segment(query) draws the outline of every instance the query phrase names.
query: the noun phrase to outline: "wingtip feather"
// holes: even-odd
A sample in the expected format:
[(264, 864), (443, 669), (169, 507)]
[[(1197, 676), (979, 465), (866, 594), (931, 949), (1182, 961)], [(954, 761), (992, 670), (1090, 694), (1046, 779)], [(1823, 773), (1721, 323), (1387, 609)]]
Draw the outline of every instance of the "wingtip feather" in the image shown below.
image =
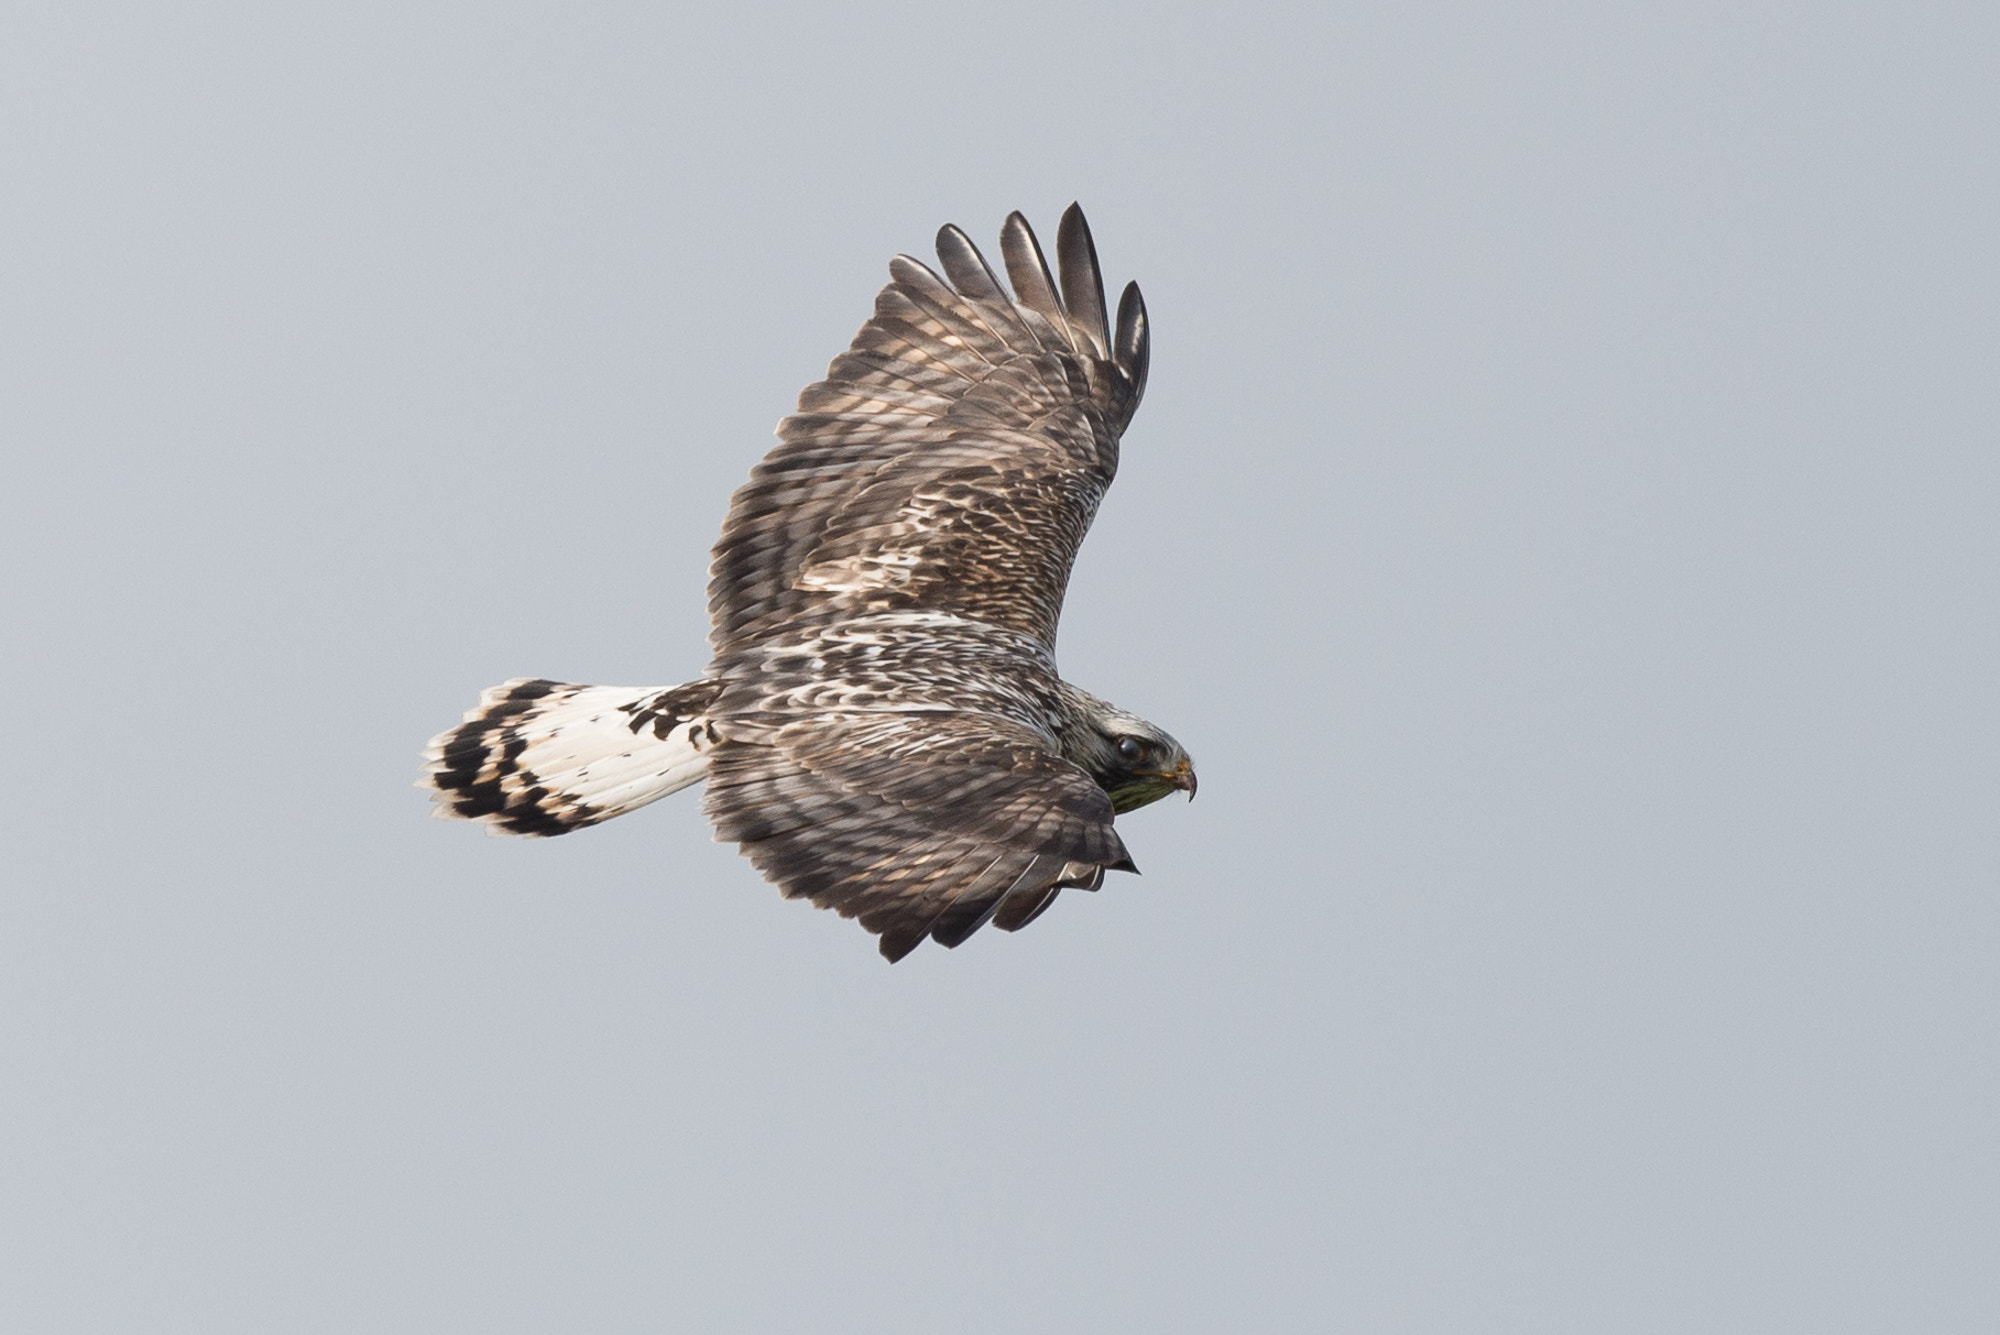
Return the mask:
[(1132, 398), (1134, 406), (1143, 394), (1150, 362), (1150, 326), (1143, 297), (1137, 282), (1128, 282), (1122, 293), (1118, 308), (1117, 329), (1113, 352), (1114, 361), (1132, 385)]
[(1001, 232), (1003, 262), (1018, 303), (1042, 316), (1068, 339), (1074, 341), (1058, 288), (1032, 228), (1023, 214), (1017, 210), (1008, 215)]
[(998, 279), (977, 247), (963, 230), (952, 224), (947, 224), (940, 228), (936, 238), (936, 249), (946, 276), (957, 291), (966, 297), (1012, 307)]
[(1073, 202), (1064, 212), (1059, 224), (1057, 241), (1058, 259), (1063, 301), (1074, 326), (1079, 326), (1094, 344), (1093, 352), (1100, 358), (1109, 357), (1110, 341), (1102, 276), (1089, 227), (1079, 204)]

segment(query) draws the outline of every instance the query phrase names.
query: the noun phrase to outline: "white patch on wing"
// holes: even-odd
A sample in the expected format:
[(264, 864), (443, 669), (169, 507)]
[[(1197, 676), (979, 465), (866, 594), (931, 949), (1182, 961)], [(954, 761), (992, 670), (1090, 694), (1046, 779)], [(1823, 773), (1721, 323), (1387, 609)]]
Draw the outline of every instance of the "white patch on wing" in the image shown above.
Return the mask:
[(919, 551), (900, 549), (860, 555), (819, 563), (802, 571), (795, 582), (798, 588), (828, 592), (856, 591), (905, 586), (921, 563)]

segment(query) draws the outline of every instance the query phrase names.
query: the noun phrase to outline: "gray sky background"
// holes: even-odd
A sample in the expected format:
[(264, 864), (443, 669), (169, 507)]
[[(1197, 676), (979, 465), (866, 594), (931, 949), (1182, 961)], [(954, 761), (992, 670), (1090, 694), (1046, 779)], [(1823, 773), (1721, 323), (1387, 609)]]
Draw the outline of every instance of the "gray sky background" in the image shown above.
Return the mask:
[[(0, 395), (8, 462), (0, 506), (10, 720), (0, 952), (0, 1327), (14, 1331), (1982, 1331), (2000, 1328), (2000, 816), (1996, 353), (2000, 355), (2000, 20), (1971, 6), (1405, 6), (744, 9), (359, 3), (339, 6), (19, 4), (0, 23)], [(1169, 727), (1198, 758), (1203, 794), (1122, 821), (1144, 874), (1064, 901), (1030, 930), (884, 966), (859, 928), (780, 897), (701, 822), (694, 793), (577, 837), (524, 844), (425, 819), (416, 752), (491, 683), (519, 673), (627, 684), (680, 682), (704, 665), (704, 566), (729, 493), (867, 312), (888, 260), (955, 220), (989, 248), (1016, 206), (1048, 234), (1072, 197), (1085, 203), (1111, 283), (1142, 282), (1157, 328), (1152, 384), (1072, 588), (1061, 650), (1067, 676)]]

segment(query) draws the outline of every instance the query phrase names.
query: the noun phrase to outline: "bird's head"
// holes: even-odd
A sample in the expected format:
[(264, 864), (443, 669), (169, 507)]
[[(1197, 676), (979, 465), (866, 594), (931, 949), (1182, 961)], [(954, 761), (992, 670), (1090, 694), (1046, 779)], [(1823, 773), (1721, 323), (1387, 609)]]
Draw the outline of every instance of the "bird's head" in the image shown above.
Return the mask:
[(1177, 790), (1186, 792), (1191, 801), (1196, 791), (1196, 778), (1189, 753), (1171, 736), (1145, 719), (1094, 700), (1089, 725), (1075, 744), (1082, 754), (1070, 756), (1109, 794), (1115, 812), (1122, 813), (1147, 805)]

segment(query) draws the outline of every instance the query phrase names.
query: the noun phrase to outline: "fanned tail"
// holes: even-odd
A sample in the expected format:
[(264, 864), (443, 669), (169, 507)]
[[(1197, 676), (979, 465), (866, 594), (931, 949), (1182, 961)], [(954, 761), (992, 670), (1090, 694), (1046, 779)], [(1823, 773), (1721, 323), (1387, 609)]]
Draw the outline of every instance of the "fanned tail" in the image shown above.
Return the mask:
[(610, 819), (691, 785), (706, 776), (714, 736), (706, 717), (719, 683), (705, 680), (666, 689), (579, 685), (519, 677), (485, 691), (462, 724), (433, 738), (424, 752), (425, 769), (416, 786), (433, 791), (434, 817), (484, 821), (491, 832), (550, 837)]

